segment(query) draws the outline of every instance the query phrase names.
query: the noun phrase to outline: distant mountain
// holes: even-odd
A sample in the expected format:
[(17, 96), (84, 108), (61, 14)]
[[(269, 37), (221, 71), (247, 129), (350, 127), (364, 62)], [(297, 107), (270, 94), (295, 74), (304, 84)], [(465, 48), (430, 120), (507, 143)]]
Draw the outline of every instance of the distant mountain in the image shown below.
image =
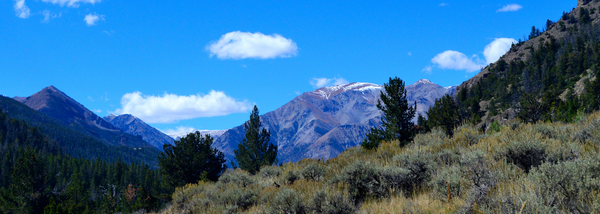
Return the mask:
[[(276, 110), (262, 115), (261, 119), (263, 126), (271, 130), (271, 137), (277, 144), (279, 149), (278, 158), (281, 162), (297, 161), (303, 158), (322, 158), (326, 159), (333, 158), (346, 149), (359, 145), (370, 128), (379, 125), (381, 113), (377, 108), (376, 103), (384, 86), (368, 83), (352, 83), (348, 84), (321, 88), (311, 92), (304, 93)], [(454, 88), (445, 88), (426, 80), (421, 80), (406, 87), (408, 94), (409, 103), (417, 102), (418, 113), (424, 113), (434, 103), (435, 99), (440, 97), (449, 92)], [(226, 131), (215, 142), (215, 147), (224, 152), (228, 159), (233, 160), (234, 156), (234, 151), (243, 138), (245, 133), (242, 125)]]
[(194, 131), (186, 132), (179, 133), (173, 134), (168, 135), (175, 140), (179, 140), (181, 138), (186, 136), (191, 133), (196, 133), (194, 132), (198, 131), (203, 135), (208, 134), (215, 140), (218, 138), (228, 130), (192, 130)]
[(154, 147), (149, 144), (140, 137), (136, 137), (126, 133), (104, 120), (64, 93), (53, 86), (49, 86), (34, 94), (26, 98), (16, 97), (14, 99), (19, 101), (31, 108), (47, 115), (78, 131), (82, 132), (89, 136), (96, 138), (109, 145), (118, 146), (125, 146), (135, 148), (139, 148)]
[(153, 146), (161, 150), (163, 149), (163, 144), (172, 144), (174, 140), (169, 136), (149, 125), (140, 119), (130, 114), (123, 114), (118, 116), (111, 114), (103, 118), (103, 119), (111, 124), (116, 127), (129, 134), (136, 136), (141, 136), (143, 140), (144, 140)]
[(75, 126), (69, 126), (58, 120), (49, 116), (44, 113), (35, 110), (18, 101), (27, 98), (13, 99), (0, 95), (0, 111), (6, 112), (10, 117), (25, 121), (30, 127), (38, 127), (44, 134), (48, 136), (49, 140), (57, 142), (61, 147), (63, 152), (75, 157), (90, 158), (98, 158), (109, 161), (116, 161), (118, 158), (127, 163), (138, 162), (146, 163), (152, 167), (157, 167), (157, 160), (158, 150), (150, 146), (147, 146), (148, 149), (139, 149), (126, 146), (115, 146), (104, 143), (102, 139), (88, 135), (88, 133)]

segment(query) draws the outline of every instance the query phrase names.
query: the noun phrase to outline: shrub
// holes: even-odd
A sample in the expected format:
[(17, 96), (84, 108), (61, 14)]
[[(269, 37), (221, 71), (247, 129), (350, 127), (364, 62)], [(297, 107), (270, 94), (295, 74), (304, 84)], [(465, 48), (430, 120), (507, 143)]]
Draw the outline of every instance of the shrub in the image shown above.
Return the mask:
[(459, 162), (460, 160), (460, 156), (459, 152), (446, 149), (439, 152), (437, 153), (435, 159), (435, 160), (438, 164), (443, 165), (449, 166)]
[(348, 186), (348, 190), (353, 200), (357, 203), (361, 202), (368, 197), (385, 195), (381, 185), (381, 181), (378, 170), (369, 163), (365, 163), (359, 160), (352, 164), (345, 167), (342, 171), (339, 176), (332, 181), (332, 183), (341, 182), (345, 182)]
[(578, 159), (573, 161), (561, 162), (557, 164), (546, 163), (541, 165), (536, 169), (534, 169), (528, 178), (539, 186), (537, 192), (542, 198), (547, 205), (559, 207), (564, 210), (570, 213), (589, 213), (593, 210), (588, 202), (593, 199), (588, 197), (600, 190), (600, 173), (598, 169), (600, 162), (593, 160)]
[(399, 155), (393, 158), (395, 161), (408, 170), (407, 179), (407, 183), (412, 187), (405, 187), (404, 190), (408, 193), (413, 191), (415, 187), (419, 187), (426, 183), (430, 180), (432, 172), (435, 168), (435, 164), (432, 160), (431, 155), (422, 151), (412, 152), (413, 153)]
[(463, 178), (463, 174), (459, 166), (454, 165), (452, 166), (443, 168), (434, 176), (429, 184), (431, 186), (438, 197), (443, 200), (447, 200), (448, 196), (448, 185), (450, 188), (450, 194), (452, 198), (459, 196), (464, 192), (464, 188), (460, 183), (465, 182)]
[(278, 166), (264, 166), (260, 169), (260, 173), (263, 177), (268, 178), (272, 178), (280, 176), (283, 172), (283, 170)]
[(218, 183), (224, 185), (229, 184), (233, 184), (239, 187), (246, 187), (252, 184), (256, 183), (256, 182), (253, 177), (250, 176), (249, 173), (243, 170), (239, 169), (234, 169), (236, 170), (229, 170), (222, 174), (220, 178), (219, 179)]
[(324, 177), (326, 171), (324, 167), (323, 167), (317, 163), (311, 163), (303, 168), (301, 171), (302, 176), (306, 179), (308, 180), (319, 181)]
[(490, 169), (487, 161), (484, 156), (484, 153), (480, 151), (474, 151), (474, 152), (463, 154), (462, 158), (461, 156), (462, 173), (466, 175), (472, 185), (470, 196), (466, 204), (466, 208), (470, 210), (477, 204), (481, 204), (486, 202), (487, 198), (488, 192), (496, 183), (496, 178), (493, 173)]
[(519, 142), (514, 142), (510, 143), (503, 153), (503, 155), (509, 163), (512, 163), (518, 166), (522, 169), (527, 173), (532, 169), (530, 168), (536, 167), (542, 164), (546, 158), (546, 146), (538, 142), (534, 139), (524, 139)]
[(225, 191), (219, 194), (218, 199), (218, 203), (224, 205), (234, 205), (243, 210), (244, 210), (251, 206), (257, 202), (257, 198), (259, 191), (249, 188), (235, 188), (232, 186), (225, 189)]
[(353, 201), (350, 198), (348, 194), (345, 194), (340, 191), (332, 190), (331, 189), (326, 192), (325, 190), (319, 190), (310, 198), (309, 202), (308, 211), (315, 213), (338, 214), (354, 213), (357, 211)]
[(392, 191), (397, 190), (401, 190), (406, 193), (410, 192), (413, 186), (409, 181), (410, 179), (409, 177), (410, 171), (404, 168), (391, 166), (387, 166), (380, 169), (380, 174), (382, 182), (382, 187), (384, 190), (388, 190)]
[(288, 185), (292, 185), (295, 181), (300, 179), (301, 178), (298, 171), (293, 169), (289, 169), (291, 170), (286, 171), (283, 176), (283, 182), (281, 182)]
[(279, 191), (279, 192), (273, 200), (267, 212), (270, 213), (294, 214), (301, 214), (306, 213), (306, 208), (302, 200), (294, 190), (290, 189), (283, 189)]

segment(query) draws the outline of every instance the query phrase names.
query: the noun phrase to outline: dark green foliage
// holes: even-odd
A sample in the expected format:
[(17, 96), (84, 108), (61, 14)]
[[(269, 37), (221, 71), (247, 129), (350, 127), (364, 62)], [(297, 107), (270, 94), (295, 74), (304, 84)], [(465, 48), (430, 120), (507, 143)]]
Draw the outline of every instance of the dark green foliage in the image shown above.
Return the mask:
[(290, 189), (281, 189), (275, 197), (271, 203), (268, 213), (283, 214), (302, 214), (307, 213), (307, 209), (302, 200), (294, 190)]
[(524, 93), (522, 96), (520, 103), (520, 107), (521, 107), (518, 117), (525, 122), (532, 123), (536, 123), (537, 121), (541, 119), (542, 110), (541, 107), (541, 103), (538, 102), (533, 94), (528, 93)]
[(215, 148), (212, 148), (213, 138), (209, 135), (202, 136), (197, 130), (195, 133), (191, 133), (170, 145), (166, 144), (163, 146), (164, 150), (158, 157), (160, 167), (166, 183), (173, 188), (181, 186), (190, 183), (196, 183), (204, 178), (215, 182), (221, 174), (226, 168), (224, 154)]
[[(0, 177), (0, 213), (74, 213), (103, 213), (130, 212), (142, 209), (149, 211), (156, 210), (165, 203), (165, 198), (159, 199), (161, 194), (169, 194), (160, 185), (160, 175), (158, 170), (153, 170), (147, 165), (142, 165), (134, 162), (128, 165), (119, 159), (113, 162), (76, 158), (63, 154), (59, 146), (52, 142), (37, 128), (31, 128), (25, 122), (13, 119), (0, 110), (0, 149)], [(137, 189), (131, 203), (123, 200), (128, 184)]]
[(382, 129), (376, 128), (371, 128), (370, 132), (366, 134), (366, 139), (362, 142), (361, 147), (368, 149), (377, 148), (381, 141), (399, 140), (403, 145), (412, 141), (415, 135), (414, 126), (412, 120), (415, 116), (416, 108), (416, 101), (413, 106), (410, 106), (407, 100), (407, 93), (405, 87), (405, 83), (400, 78), (396, 77), (394, 79), (390, 78), (388, 83), (384, 84), (385, 94), (382, 90), (380, 93), (380, 100), (378, 100), (377, 108), (382, 112), (382, 116), (381, 120), (382, 124)]
[(301, 179), (300, 174), (301, 173), (295, 170), (290, 170), (285, 173), (284, 172), (283, 179), (283, 183), (288, 184), (286, 185), (291, 185), (296, 181), (300, 179)]
[(450, 95), (446, 95), (441, 98), (436, 100), (434, 105), (429, 109), (427, 113), (428, 117), (428, 124), (435, 127), (436, 126), (442, 127), (445, 131), (448, 136), (453, 136), (453, 132), (454, 128), (460, 124), (462, 120), (461, 113), (459, 108), (454, 102)]
[(275, 163), (278, 149), (270, 140), (270, 131), (268, 131), (264, 128), (261, 129), (261, 125), (258, 108), (255, 106), (250, 116), (250, 120), (243, 125), (246, 133), (242, 142), (238, 145), (238, 149), (234, 151), (236, 159), (240, 168), (254, 175), (259, 171), (262, 166), (271, 165)]
[(524, 140), (520, 142), (514, 142), (510, 143), (503, 153), (504, 156), (508, 162), (517, 165), (527, 173), (533, 168), (538, 166), (542, 164), (545, 160), (547, 155), (546, 153), (546, 149), (541, 143), (526, 139), (522, 139)]
[(587, 24), (591, 22), (591, 19), (589, 15), (590, 15), (588, 10), (582, 7), (581, 7), (579, 11), (579, 20), (581, 24)]

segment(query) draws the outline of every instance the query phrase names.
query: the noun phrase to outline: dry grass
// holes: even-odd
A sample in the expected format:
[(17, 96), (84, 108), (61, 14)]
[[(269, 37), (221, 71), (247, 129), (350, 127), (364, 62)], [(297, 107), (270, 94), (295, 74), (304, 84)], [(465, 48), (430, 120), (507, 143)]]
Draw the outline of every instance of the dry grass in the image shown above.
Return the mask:
[[(598, 155), (600, 151), (600, 113), (597, 112), (581, 118), (578, 122), (570, 124), (550, 123), (526, 124), (514, 121), (503, 127), (498, 132), (484, 133), (469, 125), (458, 127), (453, 138), (448, 138), (442, 131), (435, 129), (429, 133), (416, 135), (413, 143), (403, 147), (396, 141), (382, 143), (378, 149), (370, 151), (357, 147), (349, 149), (335, 158), (325, 161), (305, 159), (297, 163), (288, 163), (280, 167), (281, 173), (277, 176), (264, 176), (260, 173), (251, 177), (253, 184), (243, 187), (208, 182), (190, 184), (175, 191), (172, 203), (161, 213), (224, 213), (233, 212), (256, 213), (267, 213), (282, 205), (273, 203), (283, 189), (291, 189), (300, 201), (297, 205), (305, 208), (304, 212), (317, 212), (311, 209), (319, 192), (327, 191), (326, 203), (333, 203), (335, 197), (348, 199), (351, 189), (340, 177), (345, 169), (358, 162), (364, 163), (376, 170), (408, 167), (397, 161), (398, 157), (405, 157), (417, 154), (426, 155), (433, 163), (429, 180), (409, 194), (405, 194), (395, 189), (385, 190), (386, 194), (368, 196), (365, 201), (355, 201), (359, 213), (461, 213), (465, 212), (498, 213), (562, 213), (583, 212), (600, 213), (600, 159)], [(519, 148), (523, 144), (533, 145), (543, 150), (543, 162), (540, 166), (534, 165), (528, 174), (521, 166), (507, 161), (506, 155), (509, 148)], [(558, 170), (580, 176), (586, 181), (563, 184), (572, 188), (564, 194), (558, 189), (542, 185), (543, 182), (563, 182), (553, 180), (554, 176), (540, 170)], [(236, 192), (245, 192), (250, 196), (246, 200), (253, 205), (245, 209), (238, 207), (234, 204), (222, 204), (221, 197), (237, 197), (227, 195)], [(316, 181), (303, 178), (301, 174), (302, 169), (311, 164), (316, 164), (325, 170), (322, 179)], [(445, 181), (452, 183), (452, 199), (448, 202)], [(300, 177), (292, 183), (287, 181), (293, 173)], [(477, 159), (477, 154), (483, 154), (482, 159)], [(471, 160), (480, 160), (482, 163), (475, 163)], [(557, 163), (564, 167), (553, 167)], [(527, 147), (522, 147), (527, 155)], [(565, 200), (574, 201), (568, 204)], [(279, 189), (274, 183), (280, 184)], [(485, 171), (485, 175), (478, 174)]]

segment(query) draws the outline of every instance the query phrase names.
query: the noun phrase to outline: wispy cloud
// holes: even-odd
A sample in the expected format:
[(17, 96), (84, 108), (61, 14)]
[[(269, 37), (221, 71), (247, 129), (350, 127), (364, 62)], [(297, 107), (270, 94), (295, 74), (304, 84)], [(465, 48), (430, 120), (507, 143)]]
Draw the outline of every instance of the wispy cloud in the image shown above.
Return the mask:
[(185, 96), (173, 94), (165, 94), (161, 96), (150, 96), (144, 95), (140, 92), (127, 93), (121, 99), (121, 108), (114, 111), (118, 114), (131, 114), (149, 123), (170, 123), (182, 120), (203, 117), (207, 117), (222, 116), (234, 113), (245, 112), (251, 109), (252, 105), (247, 100), (240, 101), (228, 96), (223, 92), (214, 90), (205, 95), (200, 94)]
[(446, 3), (440, 3), (439, 6), (444, 7), (444, 6), (448, 6), (448, 4)]
[(522, 7), (522, 6), (518, 4), (508, 4), (497, 10), (497, 12), (512, 12), (517, 11), (523, 8)]
[(336, 77), (332, 78), (314, 78), (308, 82), (315, 88), (322, 88), (322, 87), (338, 85), (346, 84), (350, 83), (345, 79), (340, 77)]
[(31, 14), (29, 7), (26, 6), (25, 1), (26, 0), (14, 0), (14, 9), (17, 17), (24, 19), (28, 19)]
[[(486, 66), (497, 61), (501, 57), (508, 51), (513, 43), (517, 43), (516, 39), (508, 38), (497, 38), (485, 47), (483, 53), (486, 61), (482, 60), (475, 54), (470, 57), (463, 53), (452, 50), (448, 50), (436, 55), (431, 61), (435, 66), (442, 69), (463, 70), (470, 72), (477, 71)], [(429, 65), (422, 69), (422, 72), (431, 73), (434, 66)]]
[(92, 26), (96, 25), (97, 22), (101, 20), (104, 20), (104, 16), (103, 15), (99, 15), (95, 13), (91, 13), (87, 15), (86, 15), (84, 19), (85, 22), (87, 26)]
[(44, 10), (42, 13), (42, 14), (44, 17), (44, 19), (42, 21), (43, 23), (47, 23), (52, 19), (59, 17), (63, 16), (62, 15), (61, 13), (55, 14), (57, 13), (52, 13), (52, 12), (48, 10)]
[(88, 3), (93, 5), (93, 4), (101, 2), (101, 0), (41, 0), (44, 2), (48, 3), (57, 4), (61, 6), (61, 7), (64, 6), (75, 8), (80, 6), (80, 3)]
[(243, 59), (248, 58), (261, 59), (265, 59), (282, 57), (282, 58), (295, 56), (297, 54), (298, 48), (295, 42), (282, 36), (277, 34), (269, 35), (265, 35), (259, 32), (255, 33), (235, 31), (223, 35), (218, 41), (209, 43), (206, 48), (211, 53), (210, 56), (215, 56), (221, 59)]

